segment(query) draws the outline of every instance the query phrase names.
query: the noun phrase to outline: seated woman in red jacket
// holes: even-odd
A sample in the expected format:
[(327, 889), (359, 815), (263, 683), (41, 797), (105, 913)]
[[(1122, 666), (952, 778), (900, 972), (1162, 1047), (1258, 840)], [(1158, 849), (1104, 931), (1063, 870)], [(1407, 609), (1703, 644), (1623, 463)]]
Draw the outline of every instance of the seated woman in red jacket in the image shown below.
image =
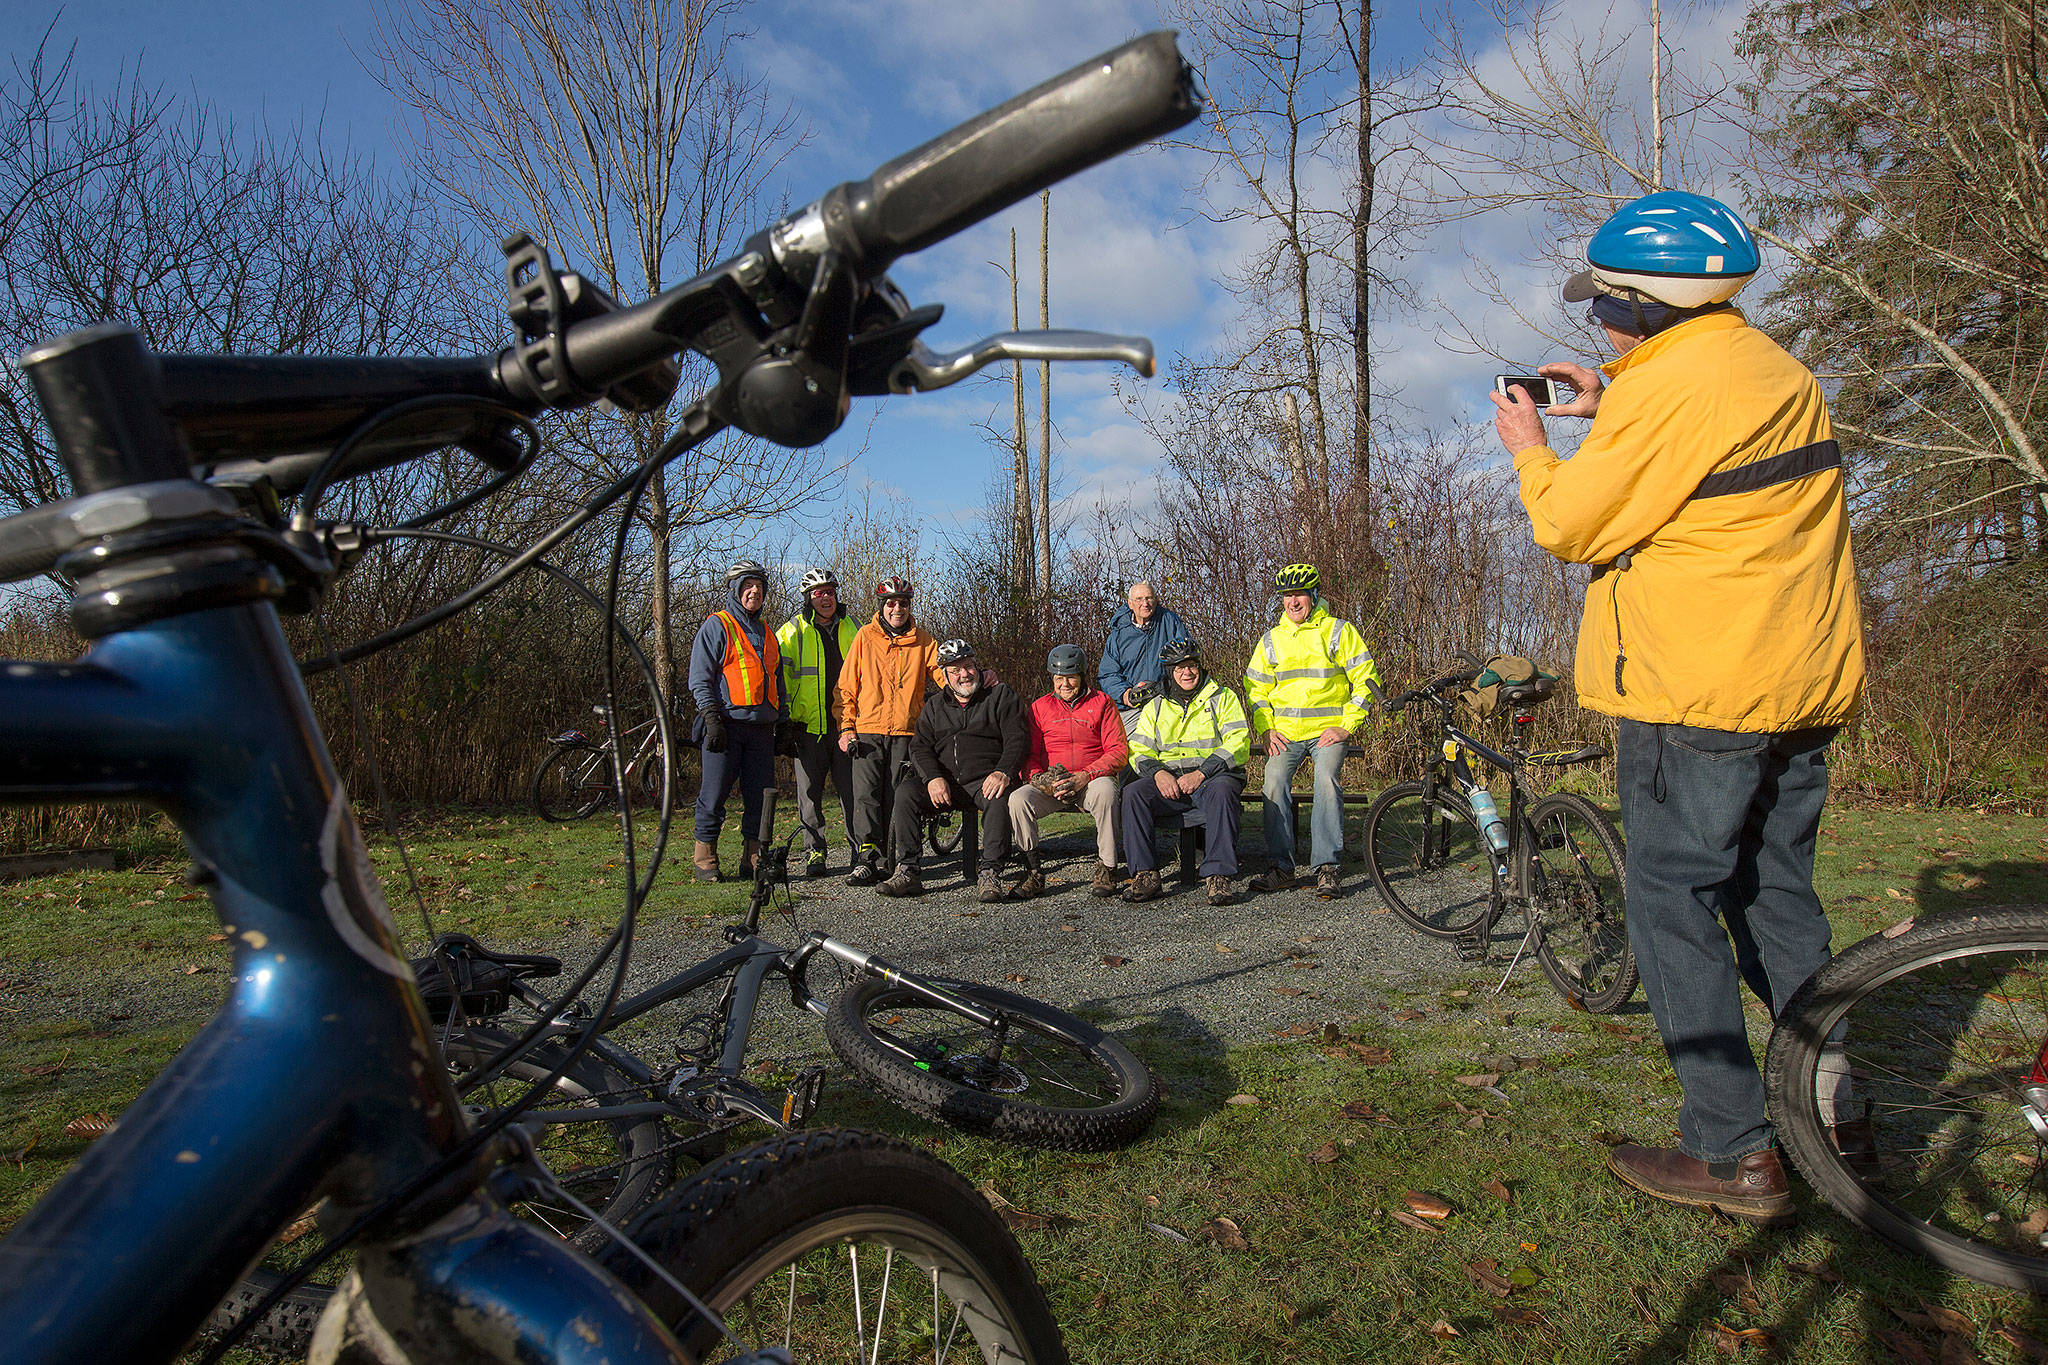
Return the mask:
[(1096, 824), (1098, 859), (1090, 889), (1098, 897), (1114, 896), (1117, 853), (1114, 824), (1118, 789), (1117, 775), (1127, 761), (1128, 748), (1118, 708), (1100, 689), (1088, 687), (1083, 675), (1083, 654), (1076, 645), (1062, 645), (1050, 651), (1047, 667), (1052, 676), (1052, 691), (1034, 701), (1029, 713), (1031, 752), (1022, 774), (1023, 782), (1009, 797), (1010, 822), (1029, 872), (1014, 894), (1020, 899), (1039, 895), (1045, 886), (1040, 865), (1038, 821), (1047, 812), (1085, 809)]

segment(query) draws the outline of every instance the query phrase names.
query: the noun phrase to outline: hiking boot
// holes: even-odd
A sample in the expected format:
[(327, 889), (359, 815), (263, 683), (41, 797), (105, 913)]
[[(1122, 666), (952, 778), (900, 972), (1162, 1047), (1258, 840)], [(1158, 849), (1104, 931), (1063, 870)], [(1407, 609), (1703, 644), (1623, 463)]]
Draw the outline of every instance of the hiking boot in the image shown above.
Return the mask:
[(854, 865), (845, 881), (848, 886), (874, 886), (880, 879), (878, 872), (872, 863), (860, 862)]
[(1316, 869), (1316, 895), (1322, 899), (1330, 899), (1336, 896), (1341, 888), (1341, 879), (1338, 869), (1334, 864), (1321, 866)]
[(1097, 862), (1089, 889), (1090, 893), (1099, 898), (1107, 898), (1115, 895), (1119, 889), (1114, 868)]
[(1263, 875), (1252, 882), (1253, 888), (1261, 892), (1274, 893), (1291, 890), (1295, 884), (1293, 868), (1275, 864)]
[(1012, 899), (1025, 900), (1036, 898), (1044, 893), (1045, 881), (1042, 871), (1033, 867), (1009, 894)]
[(1750, 1223), (1766, 1225), (1786, 1222), (1793, 1216), (1793, 1198), (1776, 1148), (1765, 1148), (1733, 1161), (1705, 1163), (1674, 1149), (1655, 1149), (1623, 1144), (1609, 1149), (1606, 1160), (1609, 1170), (1628, 1185), (1644, 1193), (1672, 1203), (1710, 1209)]
[(1001, 883), (998, 873), (993, 869), (984, 868), (979, 874), (976, 887), (978, 898), (981, 903), (988, 904), (1001, 902), (1007, 898), (1007, 894)]
[(817, 851), (808, 853), (805, 866), (805, 877), (815, 879), (824, 876), (826, 871), (826, 855), (824, 851)]
[(923, 888), (918, 869), (908, 864), (903, 864), (886, 880), (876, 888), (881, 895), (892, 897), (914, 897), (922, 894)]
[(1233, 887), (1230, 878), (1219, 874), (1209, 876), (1206, 880), (1206, 890), (1209, 903), (1213, 906), (1225, 905), (1233, 898)]
[(715, 883), (719, 881), (719, 873), (716, 844), (698, 839), (694, 844), (693, 860), (695, 868), (695, 880), (701, 883)]
[(1125, 901), (1135, 903), (1154, 900), (1162, 894), (1162, 887), (1158, 873), (1153, 870), (1137, 871), (1123, 889), (1122, 896)]
[(762, 843), (757, 839), (746, 839), (743, 844), (743, 850), (738, 871), (739, 879), (746, 881), (754, 880)]

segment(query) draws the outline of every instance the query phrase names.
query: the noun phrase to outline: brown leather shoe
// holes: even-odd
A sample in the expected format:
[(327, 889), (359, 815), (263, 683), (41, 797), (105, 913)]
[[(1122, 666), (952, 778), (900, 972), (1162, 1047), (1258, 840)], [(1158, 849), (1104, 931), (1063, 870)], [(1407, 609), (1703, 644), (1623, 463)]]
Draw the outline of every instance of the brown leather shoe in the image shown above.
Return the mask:
[(1091, 894), (1099, 898), (1106, 898), (1117, 894), (1118, 884), (1114, 869), (1098, 862), (1089, 888)]
[(1295, 876), (1292, 868), (1276, 864), (1271, 866), (1265, 874), (1253, 880), (1251, 884), (1254, 889), (1263, 893), (1276, 893), (1291, 890), (1295, 884)]
[(1206, 880), (1206, 890), (1209, 903), (1215, 907), (1229, 903), (1233, 895), (1233, 886), (1230, 878), (1220, 875), (1211, 875)]
[(1045, 879), (1041, 870), (1033, 867), (1027, 874), (1009, 893), (1010, 899), (1021, 900), (1033, 899), (1043, 894), (1045, 889)]
[(1157, 872), (1153, 870), (1136, 872), (1123, 889), (1122, 896), (1125, 901), (1135, 903), (1147, 902), (1159, 898), (1163, 889)]
[(1777, 1150), (1769, 1147), (1729, 1162), (1705, 1163), (1676, 1150), (1623, 1145), (1608, 1150), (1607, 1168), (1623, 1182), (1644, 1193), (1677, 1204), (1712, 1209), (1747, 1222), (1766, 1225), (1788, 1221), (1794, 1212), (1789, 1187)]

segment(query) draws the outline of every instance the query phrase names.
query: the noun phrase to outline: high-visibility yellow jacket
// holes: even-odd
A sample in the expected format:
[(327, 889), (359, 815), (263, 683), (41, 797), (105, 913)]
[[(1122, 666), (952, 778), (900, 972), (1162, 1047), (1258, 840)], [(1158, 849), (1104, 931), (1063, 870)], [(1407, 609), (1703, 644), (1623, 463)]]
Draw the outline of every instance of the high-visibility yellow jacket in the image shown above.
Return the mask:
[(1128, 738), (1131, 762), (1139, 778), (1146, 778), (1161, 767), (1177, 773), (1199, 768), (1208, 778), (1235, 770), (1241, 775), (1249, 756), (1250, 727), (1238, 695), (1207, 677), (1185, 705), (1163, 694), (1151, 699), (1141, 711)]
[(1844, 723), (1857, 712), (1864, 675), (1861, 621), (1840, 460), (1823, 394), (1811, 373), (1731, 307), (1687, 320), (1638, 344), (1603, 367), (1610, 378), (1591, 429), (1575, 456), (1564, 462), (1546, 445), (1517, 452), (1514, 460), (1537, 543), (1565, 561), (1611, 566), (1587, 588), (1574, 681), (1583, 706), (1648, 723), (1682, 723), (1729, 731), (1773, 732)]
[[(781, 659), (783, 687), (789, 719), (817, 736), (837, 727), (840, 712), (838, 695), (827, 695), (825, 641), (808, 607), (782, 624), (776, 632)], [(842, 609), (834, 623), (842, 672), (859, 628)]]
[(1367, 719), (1368, 680), (1377, 684), (1380, 676), (1361, 633), (1350, 622), (1333, 617), (1320, 597), (1308, 617), (1298, 625), (1284, 615), (1254, 646), (1245, 676), (1245, 693), (1251, 704), (1250, 720), (1256, 733), (1275, 729), (1290, 742), (1314, 737), (1332, 726), (1354, 730)]

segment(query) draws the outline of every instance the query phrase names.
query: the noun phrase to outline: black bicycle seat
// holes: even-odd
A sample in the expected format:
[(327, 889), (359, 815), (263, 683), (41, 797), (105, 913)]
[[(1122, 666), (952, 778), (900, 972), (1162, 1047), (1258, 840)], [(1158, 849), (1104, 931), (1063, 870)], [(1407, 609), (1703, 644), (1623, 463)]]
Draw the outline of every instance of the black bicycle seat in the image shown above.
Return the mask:
[(1500, 703), (1510, 707), (1530, 707), (1550, 698), (1555, 693), (1556, 679), (1540, 674), (1529, 681), (1510, 685), (1503, 685), (1499, 694)]

